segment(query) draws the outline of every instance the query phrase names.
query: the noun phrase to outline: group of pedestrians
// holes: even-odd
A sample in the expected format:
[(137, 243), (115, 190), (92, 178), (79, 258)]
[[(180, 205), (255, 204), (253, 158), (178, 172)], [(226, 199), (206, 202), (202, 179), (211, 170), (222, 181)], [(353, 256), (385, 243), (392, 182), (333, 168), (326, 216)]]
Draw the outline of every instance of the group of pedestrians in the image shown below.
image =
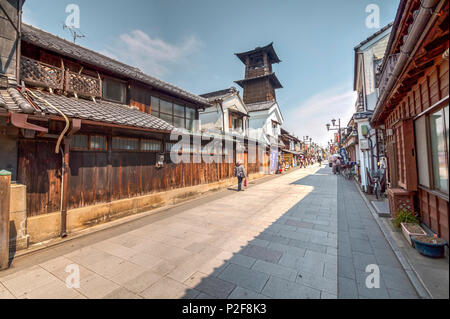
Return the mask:
[(335, 156), (331, 156), (329, 159), (330, 166), (332, 167), (332, 173), (335, 174), (340, 174), (341, 168), (342, 163), (340, 157)]
[[(247, 175), (244, 167), (240, 161), (237, 161), (234, 170), (234, 177), (236, 177), (238, 181), (238, 187), (237, 191), (242, 191), (242, 185), (244, 182), (244, 186), (246, 186), (246, 179)], [(322, 164), (322, 160), (321, 156), (314, 157), (310, 157), (306, 158), (303, 156), (300, 163), (299, 167), (305, 167), (313, 164), (317, 161), (320, 167)]]

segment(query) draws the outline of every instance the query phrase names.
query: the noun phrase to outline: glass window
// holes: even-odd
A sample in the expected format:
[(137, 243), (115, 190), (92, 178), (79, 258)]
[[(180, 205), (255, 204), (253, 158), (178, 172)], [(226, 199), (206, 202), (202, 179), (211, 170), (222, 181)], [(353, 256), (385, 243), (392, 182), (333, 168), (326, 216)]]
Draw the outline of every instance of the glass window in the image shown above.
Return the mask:
[(88, 149), (88, 136), (86, 135), (73, 135), (71, 141), (71, 147), (75, 148), (84, 149)]
[(195, 113), (196, 113), (195, 109), (192, 108), (188, 108), (187, 106), (186, 111), (186, 117), (191, 119), (195, 119)]
[(428, 157), (427, 134), (426, 122), (426, 118), (427, 117), (423, 116), (414, 122), (415, 127), (416, 151), (417, 156), (418, 174), (419, 184), (426, 187), (430, 188), (430, 181), (429, 170)]
[(160, 100), (160, 111), (161, 113), (172, 114), (173, 112), (172, 108), (172, 104), (171, 102), (163, 101), (165, 100)]
[(182, 117), (186, 116), (185, 115), (185, 107), (177, 104), (174, 104), (174, 115)]
[(92, 136), (91, 134), (90, 139), (90, 149), (95, 150), (106, 150), (106, 137), (102, 136)]
[(194, 119), (186, 118), (186, 129), (190, 131), (193, 131), (194, 129)]
[(183, 118), (175, 116), (174, 119), (174, 123), (173, 125), (178, 128), (185, 128), (185, 120), (183, 116)]
[(156, 140), (144, 139), (142, 139), (141, 142), (141, 150), (144, 151), (161, 151), (161, 142)]
[(110, 100), (115, 102), (124, 103), (126, 102), (126, 85), (125, 83), (105, 78), (107, 79), (103, 79), (102, 83), (103, 89), (103, 98), (107, 100)]
[(158, 116), (159, 110), (159, 101), (161, 101), (157, 98), (152, 96), (151, 99), (151, 114), (157, 116)]
[(159, 117), (163, 120), (170, 124), (173, 124), (172, 116), (173, 115), (169, 114), (160, 113), (160, 116)]
[(118, 150), (138, 150), (138, 144), (139, 146), (138, 139), (136, 138), (129, 138), (113, 137), (112, 142), (112, 148)]
[(443, 192), (448, 193), (448, 176), (447, 157), (445, 145), (446, 141), (444, 130), (444, 125), (445, 125), (443, 116), (444, 114), (443, 109), (431, 114), (429, 119), (430, 123), (430, 139), (431, 145), (432, 165), (434, 181), (434, 188), (435, 188)]

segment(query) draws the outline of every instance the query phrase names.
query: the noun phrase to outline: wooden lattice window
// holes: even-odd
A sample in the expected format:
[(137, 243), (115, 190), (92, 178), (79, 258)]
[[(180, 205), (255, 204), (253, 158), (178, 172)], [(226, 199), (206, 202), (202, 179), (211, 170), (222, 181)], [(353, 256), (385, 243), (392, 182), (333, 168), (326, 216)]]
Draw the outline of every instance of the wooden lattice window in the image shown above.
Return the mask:
[(80, 95), (92, 97), (102, 97), (101, 86), (101, 82), (99, 78), (92, 77), (85, 74), (81, 74), (73, 72), (66, 70), (66, 86), (65, 88), (67, 92), (74, 93)]

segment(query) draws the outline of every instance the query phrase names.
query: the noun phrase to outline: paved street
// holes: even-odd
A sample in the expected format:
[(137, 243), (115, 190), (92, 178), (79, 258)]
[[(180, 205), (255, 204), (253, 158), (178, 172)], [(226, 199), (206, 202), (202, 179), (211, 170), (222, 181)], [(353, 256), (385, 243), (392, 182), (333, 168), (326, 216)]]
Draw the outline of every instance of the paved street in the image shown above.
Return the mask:
[[(225, 195), (189, 205), (183, 204), (179, 213), (164, 215), (147, 223), (97, 241), (93, 240), (71, 250), (49, 247), (47, 254), (57, 254), (47, 258), (39, 257), (42, 251), (22, 258), (19, 263), (26, 267), (14, 267), (0, 274), (0, 298), (416, 298), (415, 292), (354, 185), (341, 177), (332, 175), (330, 169), (315, 167), (295, 170), (291, 173), (254, 185), (240, 193), (228, 190)], [(367, 264), (379, 264), (381, 272), (381, 288), (367, 289), (364, 284), (366, 275), (364, 271)], [(79, 266), (80, 284), (78, 288), (66, 288), (66, 280), (69, 275), (65, 268), (70, 265)]]

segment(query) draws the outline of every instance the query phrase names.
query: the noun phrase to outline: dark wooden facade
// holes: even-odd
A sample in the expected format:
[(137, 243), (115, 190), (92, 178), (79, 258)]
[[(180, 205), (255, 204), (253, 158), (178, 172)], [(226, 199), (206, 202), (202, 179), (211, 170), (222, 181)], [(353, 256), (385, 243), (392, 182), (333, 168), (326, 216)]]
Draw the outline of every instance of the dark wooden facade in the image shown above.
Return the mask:
[[(221, 163), (196, 163), (192, 160), (196, 153), (190, 153), (191, 163), (171, 163), (169, 151), (165, 151), (165, 165), (159, 169), (155, 165), (160, 152), (152, 151), (131, 151), (113, 150), (111, 146), (111, 140), (113, 136), (136, 138), (150, 138), (161, 141), (162, 145), (166, 142), (170, 142), (168, 134), (159, 135), (152, 133), (110, 129), (92, 126), (83, 126), (77, 135), (92, 134), (96, 136), (105, 136), (107, 141), (107, 150), (86, 150), (70, 149), (70, 162), (68, 209), (72, 209), (102, 203), (185, 187), (216, 182), (233, 177), (236, 155), (230, 160), (224, 155), (214, 155), (218, 162), (221, 156)], [(61, 154), (54, 154), (55, 140), (42, 138), (30, 139), (20, 138), (18, 142), (18, 182), (27, 186), (27, 216), (35, 216), (59, 211), (61, 202)], [(242, 160), (249, 174), (260, 172), (259, 158), (263, 156), (256, 153), (256, 149), (245, 149)]]
[[(448, 39), (449, 6), (447, 1), (441, 9), (439, 14), (415, 53), (410, 63), (406, 65), (401, 77), (396, 82), (394, 88), (390, 92), (383, 105), (376, 106), (380, 111), (372, 121), (375, 126), (385, 125), (386, 145), (388, 159), (391, 208), (396, 209), (407, 208), (412, 211), (419, 212), (422, 222), (433, 231), (448, 241), (449, 237), (449, 198), (448, 191), (442, 191), (433, 186), (433, 178), (431, 168), (427, 168), (429, 172), (421, 171), (425, 169), (419, 165), (418, 158), (423, 149), (418, 148), (418, 139), (422, 133), (417, 131), (415, 124), (420, 118), (427, 119), (426, 134), (423, 138), (428, 146), (427, 155), (427, 163), (432, 161), (432, 155), (430, 151), (429, 115), (448, 106), (449, 86), (449, 60), (443, 54), (449, 48)], [(391, 45), (386, 53), (388, 57), (398, 54), (403, 41), (413, 20), (414, 11), (420, 9), (420, 1), (404, 2), (402, 16), (398, 16), (401, 21), (391, 35)], [(418, 179), (421, 173), (426, 174), (431, 182), (426, 186)], [(447, 168), (447, 184), (448, 182), (448, 144), (445, 149), (446, 162)], [(444, 123), (448, 123), (449, 119), (444, 117)], [(448, 142), (448, 128), (445, 134)]]

